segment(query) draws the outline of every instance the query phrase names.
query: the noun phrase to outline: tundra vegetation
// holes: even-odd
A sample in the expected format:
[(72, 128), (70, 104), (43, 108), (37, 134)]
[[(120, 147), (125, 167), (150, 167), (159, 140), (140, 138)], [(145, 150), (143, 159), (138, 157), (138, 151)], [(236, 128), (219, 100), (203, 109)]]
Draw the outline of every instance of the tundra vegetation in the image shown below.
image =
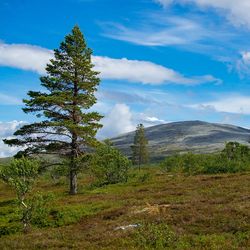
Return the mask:
[(90, 109), (96, 101), (94, 94), (99, 83), (98, 73), (94, 71), (91, 62), (91, 51), (87, 46), (79, 27), (74, 27), (72, 31), (55, 51), (55, 57), (47, 66), (47, 75), (41, 78), (42, 86), (47, 89), (44, 93), (29, 91), (30, 100), (25, 100), (25, 112), (34, 113), (40, 118), (38, 122), (24, 126), (15, 133), (16, 138), (4, 141), (11, 146), (26, 146), (16, 155), (15, 159), (2, 162), (0, 168), (0, 249), (166, 249), (248, 249), (250, 242), (249, 189), (250, 151), (248, 147), (235, 142), (227, 143), (225, 149), (217, 154), (200, 155), (190, 154), (169, 156), (162, 163), (148, 164), (147, 141), (142, 124), (138, 125), (132, 150), (133, 154), (132, 160), (139, 168), (131, 166), (130, 160), (114, 147), (110, 141), (98, 142), (95, 137), (97, 131), (101, 126), (99, 122), (102, 116)]
[(180, 155), (176, 155), (168, 157), (160, 164), (163, 170), (170, 172), (179, 172), (184, 173), (189, 175), (196, 174), (209, 174), (226, 173), (230, 173), (243, 172), (250, 171), (250, 150), (246, 145), (242, 145), (236, 142), (230, 142), (226, 144), (225, 148), (222, 152), (215, 154), (197, 154), (189, 153)]

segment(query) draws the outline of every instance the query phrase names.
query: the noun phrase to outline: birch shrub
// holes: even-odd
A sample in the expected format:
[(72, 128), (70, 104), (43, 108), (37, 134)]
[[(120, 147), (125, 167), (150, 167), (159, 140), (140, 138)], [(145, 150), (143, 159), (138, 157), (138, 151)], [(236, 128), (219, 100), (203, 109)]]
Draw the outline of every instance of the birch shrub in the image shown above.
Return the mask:
[(23, 157), (24, 158), (16, 159), (12, 160), (10, 164), (0, 167), (0, 178), (6, 183), (13, 188), (16, 194), (17, 200), (18, 205), (21, 211), (21, 221), (23, 225), (23, 231), (27, 231), (29, 225), (31, 220), (32, 214), (32, 206), (28, 200), (27, 196), (32, 190), (33, 185), (39, 174), (39, 164), (37, 161), (28, 159)]
[(97, 149), (90, 162), (90, 169), (92, 174), (97, 180), (95, 184), (98, 186), (127, 182), (128, 178), (128, 172), (131, 165), (131, 161), (126, 157), (118, 150), (111, 145), (107, 140), (106, 142), (101, 144)]

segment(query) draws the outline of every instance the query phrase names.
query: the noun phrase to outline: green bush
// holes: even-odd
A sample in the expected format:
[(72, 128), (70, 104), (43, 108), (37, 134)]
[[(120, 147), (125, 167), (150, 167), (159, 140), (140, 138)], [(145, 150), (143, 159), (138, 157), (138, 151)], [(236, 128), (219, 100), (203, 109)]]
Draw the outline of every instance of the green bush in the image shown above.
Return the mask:
[(246, 146), (240, 144), (236, 142), (229, 142), (221, 153), (217, 154), (197, 154), (189, 153), (181, 155), (177, 155), (168, 157), (161, 163), (161, 167), (166, 171), (171, 172), (181, 172), (189, 175), (200, 174), (206, 174), (229, 173), (233, 173), (246, 171), (250, 171), (250, 149)]
[(8, 201), (8, 206), (2, 206), (1, 204), (0, 211), (0, 237), (4, 235), (7, 235), (15, 233), (21, 231), (22, 227), (20, 223), (20, 219), (21, 217), (19, 213), (18, 214), (18, 210), (15, 206), (17, 202), (15, 201), (10, 201), (9, 203)]
[(29, 226), (31, 219), (31, 206), (29, 206), (27, 196), (32, 190), (34, 182), (36, 181), (39, 175), (40, 165), (37, 161), (23, 157), (19, 159), (14, 159), (7, 165), (0, 167), (0, 178), (14, 190), (16, 194), (17, 198), (17, 203), (21, 212), (22, 216), (21, 216), (20, 220), (23, 224), (23, 229), (25, 233)]
[(114, 148), (110, 145), (106, 143), (102, 143), (97, 149), (90, 162), (90, 169), (92, 174), (97, 178), (97, 182), (96, 184), (100, 185), (120, 183), (121, 182), (127, 182), (128, 178), (128, 171), (131, 164), (127, 157), (123, 156), (120, 151)]
[(157, 249), (161, 250), (166, 249), (173, 247), (177, 238), (174, 232), (170, 229), (168, 225), (163, 223), (156, 224), (152, 223), (147, 223), (140, 225), (138, 230), (135, 234), (135, 244), (137, 245), (138, 249)]
[(31, 224), (36, 226), (40, 228), (50, 226), (51, 223), (49, 219), (49, 216), (51, 208), (51, 202), (54, 198), (54, 196), (52, 193), (44, 194), (38, 192), (31, 198), (29, 202), (29, 206), (31, 207), (31, 215), (32, 213), (31, 220)]
[(21, 231), (22, 230), (22, 226), (18, 223), (12, 222), (13, 223), (6, 222), (8, 223), (0, 223), (0, 237), (4, 235), (8, 235), (16, 233)]

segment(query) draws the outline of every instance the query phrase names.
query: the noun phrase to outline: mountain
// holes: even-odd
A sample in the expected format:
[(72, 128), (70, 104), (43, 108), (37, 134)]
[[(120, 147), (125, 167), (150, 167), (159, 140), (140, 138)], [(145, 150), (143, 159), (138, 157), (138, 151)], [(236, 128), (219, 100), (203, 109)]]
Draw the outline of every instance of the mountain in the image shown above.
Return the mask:
[(8, 157), (4, 158), (0, 158), (0, 166), (1, 164), (5, 164), (9, 163), (12, 158), (11, 157)]
[[(225, 142), (236, 141), (246, 145), (250, 139), (250, 130), (240, 127), (224, 124), (211, 123), (200, 121), (184, 121), (182, 122), (176, 122), (165, 124), (163, 124), (145, 128), (145, 134), (149, 142), (149, 149), (152, 160), (159, 160), (169, 155), (188, 152), (199, 153), (208, 153), (217, 152), (223, 149), (225, 145)], [(121, 150), (125, 154), (129, 156), (131, 155), (131, 151), (130, 147), (133, 143), (134, 136), (135, 132), (130, 132), (111, 139), (115, 147)]]

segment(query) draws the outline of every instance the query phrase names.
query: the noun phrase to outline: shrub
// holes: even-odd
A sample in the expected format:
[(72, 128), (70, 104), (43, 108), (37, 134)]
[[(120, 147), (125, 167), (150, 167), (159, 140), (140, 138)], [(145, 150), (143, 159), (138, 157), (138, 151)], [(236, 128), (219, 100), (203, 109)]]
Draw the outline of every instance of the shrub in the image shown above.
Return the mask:
[(121, 182), (127, 182), (128, 176), (128, 171), (131, 164), (127, 157), (123, 156), (120, 151), (114, 148), (108, 143), (102, 143), (97, 149), (91, 160), (90, 165), (90, 169), (92, 174), (96, 177), (98, 181), (97, 182), (98, 185), (113, 184)]
[(51, 223), (49, 219), (50, 212), (51, 202), (54, 198), (54, 195), (51, 193), (43, 194), (39, 192), (37, 192), (29, 201), (29, 205), (31, 209), (31, 224), (36, 226), (39, 227), (45, 227), (50, 226)]
[(147, 223), (140, 225), (140, 226), (138, 230), (135, 234), (135, 242), (139, 249), (158, 249), (160, 250), (167, 249), (170, 247), (174, 246), (175, 242), (177, 238), (174, 232), (170, 229), (168, 225), (163, 223), (156, 224), (152, 223)]
[(168, 157), (161, 163), (161, 167), (166, 171), (176, 172), (180, 172), (185, 173), (190, 175), (199, 174), (205, 174), (228, 173), (233, 173), (246, 171), (250, 171), (250, 149), (246, 146), (240, 144), (236, 142), (229, 142), (221, 153), (217, 154), (195, 154), (189, 153), (181, 155), (177, 155)]
[(39, 165), (37, 161), (27, 159), (23, 157), (24, 158), (16, 159), (12, 160), (10, 164), (1, 167), (0, 172), (0, 178), (10, 186), (14, 189), (17, 197), (18, 204), (22, 214), (21, 220), (23, 224), (23, 230), (26, 231), (30, 223), (31, 217), (31, 208), (27, 201), (27, 196), (31, 190), (36, 179), (37, 179), (39, 171)]

